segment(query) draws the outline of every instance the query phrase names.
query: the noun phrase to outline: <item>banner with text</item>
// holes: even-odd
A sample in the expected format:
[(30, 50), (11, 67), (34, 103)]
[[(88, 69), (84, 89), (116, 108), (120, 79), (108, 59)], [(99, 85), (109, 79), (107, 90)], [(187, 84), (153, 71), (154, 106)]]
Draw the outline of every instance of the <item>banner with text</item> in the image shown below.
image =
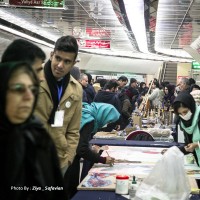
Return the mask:
[(110, 49), (111, 46), (111, 42), (108, 40), (91, 40), (77, 39), (77, 41), (80, 47), (83, 48), (97, 48)]

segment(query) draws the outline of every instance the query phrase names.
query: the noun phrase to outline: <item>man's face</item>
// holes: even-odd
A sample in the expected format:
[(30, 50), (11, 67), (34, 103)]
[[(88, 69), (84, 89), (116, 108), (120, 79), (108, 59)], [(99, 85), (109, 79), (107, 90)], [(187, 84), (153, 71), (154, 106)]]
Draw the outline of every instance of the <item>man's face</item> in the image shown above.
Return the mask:
[(81, 84), (85, 87), (89, 86), (88, 85), (88, 77), (86, 76), (84, 76), (81, 81)]
[(131, 82), (131, 87), (134, 88), (138, 87), (137, 86), (137, 82), (133, 82), (132, 84)]
[(120, 88), (124, 88), (126, 86), (127, 82), (128, 81), (124, 81), (120, 80), (118, 81), (119, 85)]
[(179, 86), (180, 90), (183, 91), (187, 89), (186, 83), (185, 83), (182, 81), (180, 81)]
[(44, 76), (43, 63), (44, 61), (42, 59), (38, 58), (36, 58), (32, 66), (35, 71), (37, 75), (39, 80), (41, 81), (45, 80)]
[(75, 58), (75, 53), (60, 51), (56, 50), (56, 51), (51, 53), (51, 59), (50, 57), (51, 63), (51, 69), (53, 74), (56, 79), (57, 80), (58, 80), (63, 77), (67, 74), (68, 74), (70, 70), (74, 65), (76, 63)]

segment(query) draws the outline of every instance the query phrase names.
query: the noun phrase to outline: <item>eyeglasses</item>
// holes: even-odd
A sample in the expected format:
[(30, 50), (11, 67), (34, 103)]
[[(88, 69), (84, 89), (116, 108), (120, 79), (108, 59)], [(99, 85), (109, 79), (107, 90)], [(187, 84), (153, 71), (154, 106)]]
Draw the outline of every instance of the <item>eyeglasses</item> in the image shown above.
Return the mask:
[(27, 86), (23, 84), (19, 83), (15, 84), (13, 84), (8, 87), (8, 90), (12, 92), (20, 94), (23, 94), (28, 90), (26, 89), (30, 90), (33, 95), (36, 95), (38, 92), (38, 87), (34, 85)]

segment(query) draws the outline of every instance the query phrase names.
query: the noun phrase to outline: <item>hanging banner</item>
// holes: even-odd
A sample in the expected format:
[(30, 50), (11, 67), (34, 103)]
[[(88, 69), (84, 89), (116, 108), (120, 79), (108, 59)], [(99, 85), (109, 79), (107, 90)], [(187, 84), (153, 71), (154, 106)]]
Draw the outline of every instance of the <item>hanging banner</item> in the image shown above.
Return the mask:
[(88, 36), (99, 37), (110, 37), (111, 33), (109, 30), (100, 29), (92, 28), (86, 28), (86, 33)]
[(62, 8), (63, 6), (63, 0), (9, 0), (9, 4), (11, 5), (22, 6), (30, 7), (29, 6), (31, 7), (33, 6), (42, 7), (49, 7)]
[(108, 40), (91, 40), (77, 39), (78, 45), (79, 43), (80, 48), (97, 48), (110, 49), (111, 45), (111, 42)]

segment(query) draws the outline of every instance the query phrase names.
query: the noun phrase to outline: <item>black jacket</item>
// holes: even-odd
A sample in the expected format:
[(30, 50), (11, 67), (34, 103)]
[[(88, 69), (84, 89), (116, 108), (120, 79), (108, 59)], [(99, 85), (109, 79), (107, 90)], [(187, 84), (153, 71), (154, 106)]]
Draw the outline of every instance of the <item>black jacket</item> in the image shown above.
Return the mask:
[(50, 137), (40, 123), (37, 122), (37, 120), (33, 119), (30, 124), (15, 127), (8, 132), (3, 132), (0, 128), (0, 153), (1, 157), (0, 174), (0, 200), (6, 200), (10, 199), (15, 200), (51, 200), (64, 199), (65, 194), (64, 189), (63, 181), (62, 177), (55, 147)]
[(112, 92), (101, 90), (100, 92), (99, 90), (94, 99), (94, 103), (95, 102), (107, 103), (113, 105), (119, 112), (120, 114), (121, 112), (121, 103), (118, 97), (117, 93), (113, 92)]

